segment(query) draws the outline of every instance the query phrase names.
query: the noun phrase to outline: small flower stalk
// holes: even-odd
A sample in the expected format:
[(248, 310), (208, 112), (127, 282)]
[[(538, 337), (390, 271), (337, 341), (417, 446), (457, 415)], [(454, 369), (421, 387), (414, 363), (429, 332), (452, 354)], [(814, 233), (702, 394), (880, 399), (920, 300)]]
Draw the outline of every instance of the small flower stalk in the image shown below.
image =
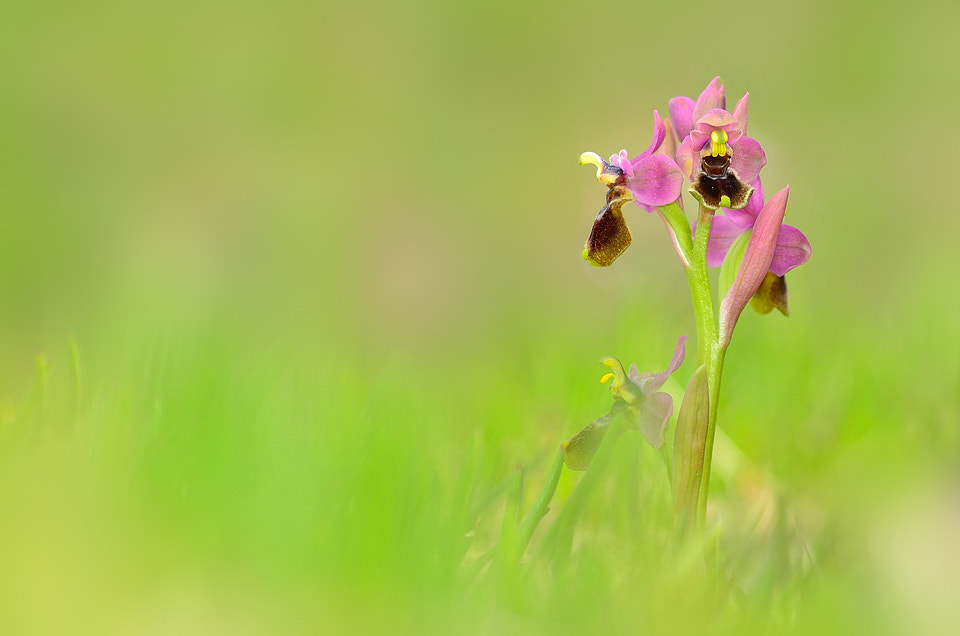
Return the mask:
[[(760, 141), (748, 136), (749, 93), (728, 112), (724, 85), (715, 77), (696, 99), (681, 96), (668, 100), (669, 118), (665, 120), (654, 110), (652, 144), (633, 158), (625, 149), (605, 160), (597, 152), (582, 153), (579, 163), (596, 165), (598, 180), (606, 187), (605, 200), (591, 227), (582, 257), (596, 267), (610, 267), (629, 246), (632, 239), (627, 219), (636, 216), (636, 208), (661, 216), (687, 278), (697, 326), (697, 363), (686, 389), (673, 434), (672, 461), (668, 461), (678, 528), (684, 536), (692, 528), (704, 530), (711, 461), (725, 354), (741, 315), (748, 304), (760, 315), (776, 310), (789, 316), (786, 274), (810, 259), (811, 245), (800, 229), (784, 224), (790, 190), (787, 185), (765, 200), (761, 173), (768, 159)], [(658, 374), (639, 373), (634, 365), (628, 374), (616, 357), (601, 360), (611, 371), (603, 377), (615, 399), (609, 412), (599, 417), (562, 445), (565, 465), (574, 471), (587, 469), (611, 425), (618, 417), (622, 425), (615, 430), (637, 430), (653, 448), (666, 448), (674, 400), (660, 388), (683, 362), (687, 337), (680, 336), (668, 369)], [(684, 211), (684, 191), (692, 197), (698, 211), (691, 220)], [(712, 289), (708, 269), (720, 266), (719, 290)]]

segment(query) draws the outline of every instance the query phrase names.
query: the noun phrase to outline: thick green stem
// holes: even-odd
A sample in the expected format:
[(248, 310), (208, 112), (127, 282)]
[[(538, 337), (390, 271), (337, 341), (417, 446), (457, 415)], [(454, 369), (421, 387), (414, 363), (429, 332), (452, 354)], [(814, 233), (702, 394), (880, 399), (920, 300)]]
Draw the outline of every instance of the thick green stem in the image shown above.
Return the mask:
[(698, 336), (699, 364), (709, 364), (718, 340), (718, 331), (706, 261), (707, 245), (714, 212), (701, 206), (699, 219), (695, 234), (690, 266), (686, 270), (687, 277), (693, 303)]
[[(704, 527), (712, 454), (719, 400), (720, 383), (725, 350), (720, 347), (716, 316), (706, 260), (708, 239), (715, 211), (706, 208), (701, 205), (698, 223), (694, 237), (690, 265), (686, 270), (687, 277), (693, 303), (698, 336), (698, 364), (706, 367), (709, 402), (708, 417), (703, 446), (702, 460), (688, 469), (697, 473), (699, 489), (695, 502), (698, 529), (702, 531)], [(684, 508), (689, 510), (691, 502), (685, 502)]]

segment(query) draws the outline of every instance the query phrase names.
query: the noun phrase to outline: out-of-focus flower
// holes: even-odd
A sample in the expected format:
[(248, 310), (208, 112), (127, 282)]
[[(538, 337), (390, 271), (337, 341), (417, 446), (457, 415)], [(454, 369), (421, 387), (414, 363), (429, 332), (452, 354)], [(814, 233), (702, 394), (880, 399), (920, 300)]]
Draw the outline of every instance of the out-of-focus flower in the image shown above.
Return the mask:
[(687, 335), (678, 338), (671, 364), (662, 373), (638, 372), (636, 365), (631, 365), (628, 375), (619, 360), (610, 356), (600, 361), (612, 370), (601, 379), (604, 383), (611, 379), (610, 390), (614, 398), (614, 404), (609, 412), (595, 420), (563, 444), (565, 461), (568, 467), (575, 470), (585, 470), (588, 466), (608, 429), (611, 422), (619, 415), (626, 415), (631, 427), (639, 430), (647, 442), (657, 449), (664, 444), (664, 433), (673, 412), (673, 399), (669, 394), (659, 391), (668, 378), (683, 362)]

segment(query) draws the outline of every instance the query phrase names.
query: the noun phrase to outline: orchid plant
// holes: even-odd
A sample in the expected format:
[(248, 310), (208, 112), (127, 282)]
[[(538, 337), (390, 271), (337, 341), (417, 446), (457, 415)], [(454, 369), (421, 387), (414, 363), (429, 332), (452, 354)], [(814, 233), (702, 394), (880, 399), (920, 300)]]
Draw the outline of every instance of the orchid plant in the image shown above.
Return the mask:
[[(801, 230), (783, 224), (789, 190), (787, 186), (765, 201), (760, 177), (767, 157), (759, 141), (747, 136), (749, 94), (745, 94), (730, 113), (726, 108), (725, 87), (715, 77), (696, 100), (683, 96), (669, 100), (670, 118), (665, 120), (654, 110), (653, 143), (632, 160), (624, 149), (606, 161), (592, 151), (582, 154), (579, 161), (597, 166), (597, 179), (608, 188), (605, 205), (596, 217), (582, 256), (594, 266), (609, 267), (632, 242), (623, 210), (632, 203), (649, 213), (657, 212), (664, 221), (690, 288), (697, 328), (698, 364), (685, 394), (676, 425), (672, 462), (668, 462), (678, 523), (688, 528), (692, 519), (703, 530), (724, 358), (740, 314), (749, 302), (761, 314), (776, 308), (786, 316), (789, 310), (785, 274), (810, 259), (811, 247)], [(596, 445), (596, 438), (614, 416), (629, 412), (649, 443), (660, 449), (673, 404), (668, 395), (632, 386), (623, 378), (622, 367), (607, 357), (601, 362), (613, 368), (615, 408), (569, 440), (564, 446), (568, 468), (583, 469), (590, 463), (584, 452)], [(698, 205), (698, 213), (692, 228), (683, 210), (683, 183)], [(716, 309), (707, 268), (721, 267), (719, 279), (719, 313)], [(672, 364), (658, 379), (657, 389), (682, 360), (683, 337)]]
[[(612, 454), (613, 443), (626, 431), (639, 431), (647, 443), (661, 451), (671, 482), (678, 540), (703, 535), (722, 372), (726, 353), (739, 318), (748, 303), (762, 315), (776, 308), (785, 315), (789, 314), (785, 274), (808, 260), (812, 251), (801, 230), (783, 224), (789, 190), (787, 186), (766, 200), (760, 176), (767, 157), (759, 141), (747, 136), (749, 94), (744, 95), (731, 112), (726, 109), (726, 94), (719, 78), (714, 78), (696, 100), (681, 95), (670, 100), (667, 120), (654, 110), (652, 142), (634, 158), (625, 149), (605, 160), (593, 151), (581, 154), (579, 163), (596, 165), (598, 181), (606, 187), (605, 200), (586, 241), (582, 257), (596, 267), (610, 267), (633, 240), (626, 219), (634, 206), (661, 217), (689, 285), (697, 331), (697, 361), (677, 415), (671, 453), (668, 432), (674, 409), (672, 396), (660, 390), (685, 359), (687, 335), (678, 337), (671, 362), (661, 373), (641, 372), (632, 364), (628, 372), (616, 357), (604, 357), (600, 362), (611, 370), (600, 381), (609, 383), (614, 405), (563, 444), (558, 451), (542, 490), (529, 511), (521, 517), (523, 470), (516, 472), (509, 488), (500, 542), (475, 562), (467, 581), (494, 557), (510, 591), (517, 591), (518, 565), (557, 488), (563, 468), (586, 472), (537, 546), (537, 554), (551, 560), (555, 575), (569, 554), (575, 523)], [(695, 199), (698, 212), (692, 225), (684, 211), (684, 189)], [(717, 308), (707, 269), (720, 266)]]

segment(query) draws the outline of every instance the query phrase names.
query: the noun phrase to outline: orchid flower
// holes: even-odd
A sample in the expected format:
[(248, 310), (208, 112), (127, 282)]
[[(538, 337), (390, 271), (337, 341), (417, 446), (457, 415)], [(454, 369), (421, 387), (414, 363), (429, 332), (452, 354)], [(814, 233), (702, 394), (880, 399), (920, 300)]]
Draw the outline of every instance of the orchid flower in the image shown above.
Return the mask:
[(722, 204), (735, 208), (744, 207), (752, 191), (746, 183), (756, 178), (766, 161), (765, 153), (757, 141), (746, 136), (749, 97), (748, 93), (739, 101), (732, 114), (725, 109), (726, 101), (724, 86), (715, 77), (695, 102), (689, 97), (676, 97), (671, 100), (669, 105), (674, 127), (682, 139), (676, 153), (676, 161), (685, 175), (693, 184), (691, 191), (706, 208), (715, 209)]
[(563, 444), (565, 462), (570, 469), (585, 470), (596, 452), (611, 422), (620, 415), (626, 415), (633, 428), (639, 430), (646, 441), (656, 448), (660, 448), (664, 442), (664, 434), (673, 410), (673, 399), (669, 394), (659, 391), (668, 378), (683, 362), (687, 336), (683, 335), (678, 339), (672, 359), (667, 369), (657, 374), (647, 372), (639, 373), (636, 366), (632, 364), (628, 375), (618, 359), (606, 356), (600, 362), (612, 370), (601, 378), (602, 383), (612, 380), (610, 390), (614, 398), (614, 403), (610, 411), (591, 423)]
[(696, 100), (683, 96), (675, 97), (668, 102), (673, 127), (676, 131), (680, 141), (676, 157), (679, 166), (689, 180), (693, 181), (699, 166), (693, 159), (711, 140), (713, 131), (723, 130), (728, 134), (726, 142), (733, 156), (731, 166), (744, 181), (753, 181), (767, 161), (759, 142), (746, 136), (748, 119), (749, 93), (745, 94), (735, 106), (733, 113), (726, 111), (725, 87), (720, 83), (719, 77), (715, 77)]
[(584, 152), (580, 158), (580, 165), (589, 163), (597, 166), (597, 179), (608, 187), (606, 203), (597, 216), (583, 253), (584, 258), (597, 266), (610, 266), (631, 243), (632, 238), (622, 213), (622, 207), (631, 200), (647, 211), (652, 213), (657, 207), (676, 202), (681, 196), (683, 176), (672, 156), (671, 146), (662, 147), (668, 131), (658, 112), (654, 110), (654, 130), (651, 144), (645, 151), (631, 159), (625, 149), (610, 157), (609, 163), (593, 152)]

